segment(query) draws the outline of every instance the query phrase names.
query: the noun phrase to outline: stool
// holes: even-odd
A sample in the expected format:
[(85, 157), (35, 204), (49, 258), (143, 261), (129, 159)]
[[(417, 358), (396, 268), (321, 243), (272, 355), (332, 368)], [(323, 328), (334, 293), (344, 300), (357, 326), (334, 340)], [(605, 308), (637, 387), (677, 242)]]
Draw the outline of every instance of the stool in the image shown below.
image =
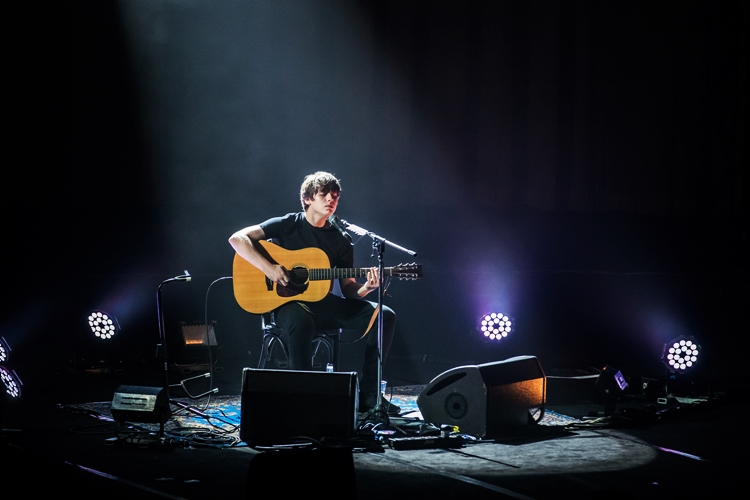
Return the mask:
[[(283, 360), (273, 368), (284, 369), (289, 369), (289, 357), (288, 348), (281, 335), (283, 330), (276, 325), (274, 312), (261, 314), (261, 323), (263, 334), (263, 340), (261, 353), (258, 365), (258, 369), (264, 369), (267, 362), (272, 360), (274, 349), (279, 348), (283, 354)], [(340, 328), (337, 332), (328, 332), (321, 330), (315, 331), (312, 341), (313, 354), (312, 359), (312, 366), (314, 371), (325, 371), (328, 363), (332, 363), (334, 371), (338, 371), (338, 338), (341, 332)]]

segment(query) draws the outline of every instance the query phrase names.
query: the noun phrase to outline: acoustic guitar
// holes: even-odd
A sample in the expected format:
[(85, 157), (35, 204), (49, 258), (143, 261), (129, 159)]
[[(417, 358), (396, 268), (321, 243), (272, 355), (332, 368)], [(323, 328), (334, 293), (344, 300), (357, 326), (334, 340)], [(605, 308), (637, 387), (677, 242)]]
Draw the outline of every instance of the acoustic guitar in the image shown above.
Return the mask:
[[(285, 287), (271, 281), (264, 273), (236, 253), (233, 262), (233, 285), (235, 297), (239, 305), (248, 312), (256, 314), (266, 313), (290, 301), (316, 302), (323, 299), (332, 288), (332, 279), (365, 277), (370, 268), (331, 268), (327, 255), (319, 248), (309, 248), (298, 250), (287, 250), (269, 241), (262, 240), (255, 243), (256, 247), (269, 261), (283, 266), (290, 273), (290, 283)], [(421, 265), (414, 263), (385, 268), (383, 276), (410, 280), (420, 278), (422, 274)]]

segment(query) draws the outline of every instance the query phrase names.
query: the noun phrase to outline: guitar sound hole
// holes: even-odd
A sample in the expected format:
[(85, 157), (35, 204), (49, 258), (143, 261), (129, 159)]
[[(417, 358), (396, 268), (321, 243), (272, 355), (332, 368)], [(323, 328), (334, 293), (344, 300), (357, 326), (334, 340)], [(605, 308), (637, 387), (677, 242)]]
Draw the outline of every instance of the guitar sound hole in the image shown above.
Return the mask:
[(308, 281), (308, 270), (303, 267), (293, 267), (289, 272), (290, 278), (293, 285), (298, 286), (305, 286)]
[(277, 285), (276, 290), (279, 297), (291, 297), (302, 294), (308, 289), (308, 271), (305, 267), (297, 267), (293, 267), (289, 272), (291, 282), (286, 286)]

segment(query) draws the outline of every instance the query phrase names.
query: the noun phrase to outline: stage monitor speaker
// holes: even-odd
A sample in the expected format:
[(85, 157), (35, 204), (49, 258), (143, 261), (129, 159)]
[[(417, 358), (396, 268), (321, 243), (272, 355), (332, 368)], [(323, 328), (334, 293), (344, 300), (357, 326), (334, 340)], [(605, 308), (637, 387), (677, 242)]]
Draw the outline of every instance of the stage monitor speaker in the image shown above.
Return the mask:
[(164, 424), (171, 416), (171, 410), (166, 392), (163, 387), (150, 387), (121, 385), (115, 393), (111, 405), (111, 413), (116, 421), (122, 421)]
[[(519, 356), (505, 360), (484, 364), (457, 367), (440, 374), (429, 383), (418, 397), (417, 402), (425, 422), (458, 426), (459, 432), (485, 438), (495, 437), (508, 427), (528, 425), (542, 419), (546, 397), (546, 378), (538, 359), (533, 356)], [(530, 414), (533, 409), (541, 410), (535, 421)]]
[(357, 421), (358, 387), (356, 372), (332, 373), (244, 368), (243, 372), (242, 391), (240, 439), (246, 443), (263, 446), (288, 443), (296, 438), (303, 437), (319, 440), (324, 437), (340, 438), (345, 439), (353, 436)]

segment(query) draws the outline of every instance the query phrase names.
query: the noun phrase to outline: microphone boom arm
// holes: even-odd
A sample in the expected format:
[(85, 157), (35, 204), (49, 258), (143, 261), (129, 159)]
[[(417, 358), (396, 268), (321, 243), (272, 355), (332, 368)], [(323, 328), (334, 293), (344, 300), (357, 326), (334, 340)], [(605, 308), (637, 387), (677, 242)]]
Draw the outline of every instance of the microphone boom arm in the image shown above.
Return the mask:
[(356, 225), (348, 223), (346, 220), (340, 219), (340, 221), (346, 228), (348, 230), (359, 236), (364, 236), (366, 235), (372, 238), (410, 255), (412, 256), (416, 256), (418, 252), (410, 250), (388, 240), (372, 232), (366, 230)]

